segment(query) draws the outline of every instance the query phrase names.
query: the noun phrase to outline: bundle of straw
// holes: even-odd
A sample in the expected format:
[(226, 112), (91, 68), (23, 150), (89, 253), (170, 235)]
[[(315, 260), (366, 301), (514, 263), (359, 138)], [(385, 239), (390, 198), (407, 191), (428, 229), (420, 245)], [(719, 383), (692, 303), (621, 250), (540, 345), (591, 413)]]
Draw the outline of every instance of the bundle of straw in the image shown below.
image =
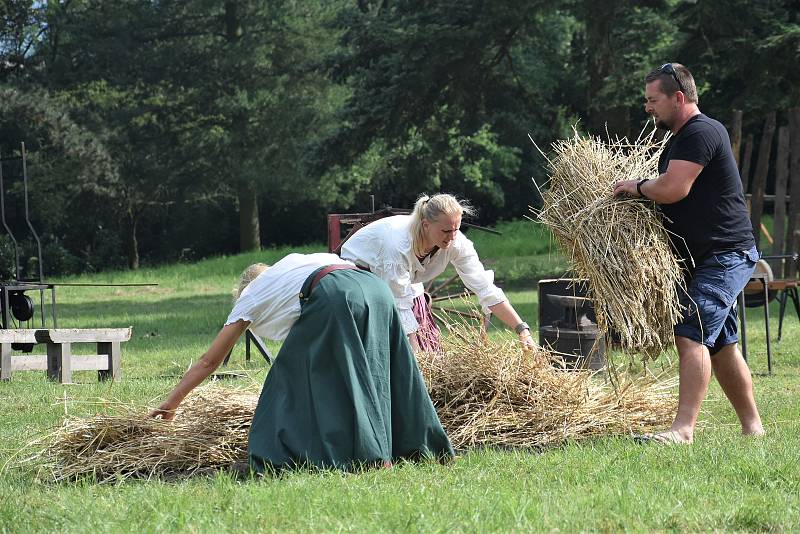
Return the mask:
[(540, 221), (551, 229), (557, 242), (578, 277), (588, 279), (588, 296), (593, 300), (599, 329), (604, 334), (613, 331), (619, 334), (623, 351), (643, 353), (645, 357), (656, 358), (664, 349), (674, 345), (673, 327), (681, 318), (677, 289), (683, 282), (681, 266), (672, 251), (662, 218), (652, 201), (638, 198), (614, 198), (612, 192), (614, 183), (621, 180), (655, 178), (658, 174), (658, 155), (662, 146), (654, 140), (654, 131), (632, 143), (624, 139), (605, 143), (598, 139), (581, 137), (576, 133), (572, 139), (559, 140), (553, 144), (554, 157), (549, 160), (550, 176), (547, 189), (542, 193), (543, 206), (537, 215)]
[(230, 389), (213, 384), (196, 389), (182, 404), (173, 421), (168, 422), (148, 417), (146, 409), (140, 406), (117, 405), (114, 414), (103, 414), (90, 417), (66, 417), (62, 425), (43, 440), (44, 448), (40, 454), (27, 460), (38, 460), (44, 477), (54, 481), (70, 480), (85, 477), (93, 477), (99, 482), (113, 481), (130, 477), (185, 477), (200, 472), (229, 467), (238, 462), (246, 462), (248, 434), (259, 391), (252, 389)]
[(441, 421), (455, 447), (486, 446), (501, 446), (541, 448), (600, 436), (627, 435), (668, 425), (676, 407), (675, 390), (676, 380), (647, 375), (605, 374), (582, 370), (564, 370), (553, 360), (554, 356), (541, 348), (523, 354), (517, 339), (493, 340), (477, 335), (476, 330), (458, 324), (450, 326), (450, 336), (446, 337), (444, 354), (425, 353), (418, 355), (418, 360)]

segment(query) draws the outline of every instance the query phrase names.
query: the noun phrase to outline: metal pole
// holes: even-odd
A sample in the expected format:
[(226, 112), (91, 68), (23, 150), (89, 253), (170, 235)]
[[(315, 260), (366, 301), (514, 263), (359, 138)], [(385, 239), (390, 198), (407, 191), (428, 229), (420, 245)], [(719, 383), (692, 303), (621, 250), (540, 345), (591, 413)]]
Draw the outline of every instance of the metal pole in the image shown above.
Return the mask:
[(9, 296), (9, 290), (4, 288), (1, 290), (2, 294), (2, 328), (4, 329), (11, 328), (11, 318)]
[(53, 324), (53, 328), (58, 328), (57, 323), (56, 302), (56, 298), (55, 287), (51, 285), (50, 287), (51, 291), (52, 312)]
[(24, 142), (21, 143), (23, 175), (24, 191), (25, 220), (37, 243), (38, 257), (38, 265), (39, 275), (38, 280), (40, 283), (43, 279), (43, 267), (41, 243), (38, 235), (32, 225), (29, 218), (28, 199), (28, 184), (27, 175), (26, 152)]
[(769, 315), (768, 281), (765, 277), (762, 281), (764, 285), (764, 315), (765, 325), (766, 343), (767, 353), (768, 373), (772, 375), (772, 365), (771, 344), (770, 340)]
[(738, 300), (740, 315), (741, 333), (742, 331), (741, 339), (742, 351), (743, 359), (747, 362), (748, 355), (747, 354), (747, 346), (746, 323), (746, 315), (745, 300), (744, 291), (742, 291), (739, 296)]
[(469, 228), (473, 228), (490, 233), (497, 235), (502, 235), (502, 232), (501, 232), (497, 230), (485, 227), (462, 221), (462, 226), (464, 226)]

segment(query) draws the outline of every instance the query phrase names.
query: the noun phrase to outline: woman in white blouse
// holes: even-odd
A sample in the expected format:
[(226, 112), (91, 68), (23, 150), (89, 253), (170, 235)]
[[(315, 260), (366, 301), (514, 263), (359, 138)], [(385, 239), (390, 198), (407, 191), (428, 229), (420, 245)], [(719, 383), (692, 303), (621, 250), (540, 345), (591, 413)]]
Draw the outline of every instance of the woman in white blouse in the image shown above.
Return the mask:
[(248, 449), (251, 467), (258, 472), (302, 465), (348, 469), (362, 465), (390, 465), (395, 458), (452, 457), (454, 453), (434, 408), (401, 325), (392, 294), (380, 279), (331, 254), (291, 254), (271, 266), (253, 266), (245, 272), (234, 308), (208, 351), (192, 366), (162, 404), (150, 416), (171, 420), (181, 401), (219, 366), (246, 328), (258, 335), (284, 342), (268, 374), (251, 425)]
[(439, 333), (424, 295), (423, 283), (433, 280), (452, 264), (466, 287), (476, 294), (485, 313), (493, 313), (504, 323), (517, 332), (524, 347), (528, 348), (534, 345), (527, 323), (523, 322), (503, 293), (493, 282), (493, 272), (484, 268), (471, 241), (459, 231), (463, 214), (473, 215), (473, 209), (448, 194), (437, 194), (430, 197), (423, 195), (416, 202), (412, 214), (392, 216), (375, 221), (360, 229), (345, 242), (341, 250), (341, 257), (377, 275), (388, 284), (395, 298), (405, 332), (415, 350), (439, 350)]

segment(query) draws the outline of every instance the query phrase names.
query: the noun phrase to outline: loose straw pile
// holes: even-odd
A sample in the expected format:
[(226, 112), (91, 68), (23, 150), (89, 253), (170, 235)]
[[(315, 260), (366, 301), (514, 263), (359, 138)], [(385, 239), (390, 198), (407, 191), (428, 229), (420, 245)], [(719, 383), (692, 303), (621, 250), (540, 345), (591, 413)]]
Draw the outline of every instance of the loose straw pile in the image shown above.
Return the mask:
[[(660, 381), (654, 377), (617, 377), (615, 384), (590, 371), (566, 371), (552, 364), (550, 354), (542, 349), (523, 354), (517, 340), (488, 341), (475, 326), (453, 325), (446, 340), (444, 354), (418, 354), (418, 361), (438, 414), (455, 448), (484, 445), (538, 448), (600, 436), (627, 435), (666, 425), (675, 409), (674, 380)], [(180, 478), (247, 462), (248, 431), (258, 398), (257, 389), (235, 389), (212, 384), (198, 389), (184, 401), (173, 422), (150, 419), (147, 407), (117, 406), (114, 414), (67, 418), (56, 431), (33, 446), (41, 451), (26, 461), (40, 467), (40, 477), (54, 481), (73, 480), (90, 477), (99, 482), (117, 481), (126, 478)]]
[(454, 446), (458, 448), (476, 446), (545, 447), (602, 436), (628, 435), (669, 425), (676, 408), (675, 390), (676, 380), (647, 375), (634, 376), (618, 374), (614, 383), (608, 381), (611, 376), (584, 370), (565, 370), (553, 361), (553, 356), (542, 348), (523, 354), (517, 338), (498, 341), (483, 338), (474, 330), (461, 325), (450, 326), (444, 354), (419, 354), (418, 360), (441, 421)]
[(643, 353), (647, 357), (655, 358), (665, 349), (674, 345), (673, 326), (680, 320), (681, 315), (676, 287), (683, 283), (681, 268), (670, 247), (669, 238), (662, 221), (652, 202), (645, 199), (612, 197), (613, 184), (621, 180), (638, 180), (658, 177), (657, 163), (661, 145), (654, 140), (654, 132), (632, 144), (623, 139), (606, 143), (594, 138), (583, 138), (576, 133), (572, 139), (560, 140), (553, 144), (554, 157), (549, 160), (550, 177), (547, 190), (542, 193), (544, 204), (537, 217), (551, 230), (578, 277), (588, 279), (588, 296), (593, 300), (599, 329), (604, 334), (613, 331), (619, 334), (623, 351)]
[(229, 467), (238, 462), (247, 462), (248, 433), (258, 397), (257, 389), (233, 389), (212, 384), (195, 390), (179, 408), (174, 421), (168, 422), (148, 417), (148, 410), (142, 406), (118, 405), (115, 414), (103, 414), (92, 417), (67, 417), (60, 428), (44, 439), (44, 450), (28, 461), (41, 462), (41, 473), (48, 479), (55, 481), (72, 480), (85, 477), (92, 477), (99, 482), (114, 481), (130, 477), (186, 477), (200, 472)]

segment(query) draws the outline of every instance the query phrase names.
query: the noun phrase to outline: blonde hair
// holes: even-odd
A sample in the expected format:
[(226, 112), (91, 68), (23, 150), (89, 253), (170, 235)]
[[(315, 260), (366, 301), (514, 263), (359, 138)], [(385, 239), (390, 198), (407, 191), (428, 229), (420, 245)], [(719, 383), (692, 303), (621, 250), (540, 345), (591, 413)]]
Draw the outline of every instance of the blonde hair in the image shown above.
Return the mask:
[(246, 287), (262, 273), (268, 269), (269, 265), (262, 263), (257, 263), (249, 266), (242, 272), (238, 284), (233, 289), (232, 293), (234, 302), (239, 298)]
[(449, 194), (440, 193), (432, 196), (422, 194), (416, 201), (412, 214), (411, 232), (412, 236), (412, 247), (414, 254), (420, 257), (427, 253), (423, 249), (423, 226), (422, 221), (425, 220), (432, 222), (436, 221), (440, 215), (444, 214), (448, 216), (462, 216), (465, 214), (468, 216), (473, 216), (477, 213), (473, 207), (464, 201), (461, 201), (454, 196)]

